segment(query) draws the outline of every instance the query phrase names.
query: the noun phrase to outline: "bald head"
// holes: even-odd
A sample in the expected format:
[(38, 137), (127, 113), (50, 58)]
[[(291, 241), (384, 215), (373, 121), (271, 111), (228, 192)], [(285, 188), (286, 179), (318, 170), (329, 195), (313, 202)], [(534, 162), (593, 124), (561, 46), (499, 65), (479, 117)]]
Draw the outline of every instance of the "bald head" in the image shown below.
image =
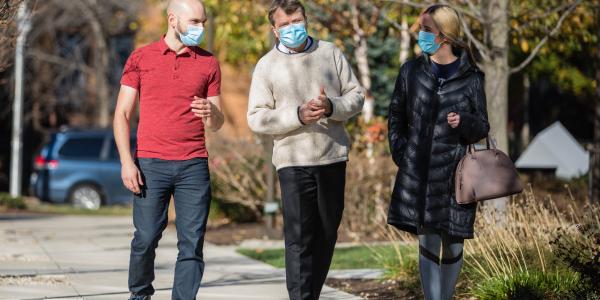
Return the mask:
[(186, 32), (188, 24), (197, 25), (205, 23), (207, 19), (204, 6), (202, 0), (170, 0), (167, 9), (169, 29), (176, 29), (180, 32)]
[(204, 13), (204, 6), (201, 0), (170, 0), (168, 5), (167, 12), (177, 14), (189, 12)]

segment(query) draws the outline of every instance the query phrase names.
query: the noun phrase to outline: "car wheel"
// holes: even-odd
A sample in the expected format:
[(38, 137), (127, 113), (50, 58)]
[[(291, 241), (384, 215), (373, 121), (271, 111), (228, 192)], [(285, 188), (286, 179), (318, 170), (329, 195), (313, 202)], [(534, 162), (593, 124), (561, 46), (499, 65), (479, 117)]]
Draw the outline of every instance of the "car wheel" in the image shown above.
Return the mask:
[(94, 186), (85, 184), (87, 185), (79, 185), (73, 189), (70, 195), (70, 201), (73, 206), (77, 208), (92, 210), (96, 210), (100, 208), (102, 204), (102, 197), (100, 191)]

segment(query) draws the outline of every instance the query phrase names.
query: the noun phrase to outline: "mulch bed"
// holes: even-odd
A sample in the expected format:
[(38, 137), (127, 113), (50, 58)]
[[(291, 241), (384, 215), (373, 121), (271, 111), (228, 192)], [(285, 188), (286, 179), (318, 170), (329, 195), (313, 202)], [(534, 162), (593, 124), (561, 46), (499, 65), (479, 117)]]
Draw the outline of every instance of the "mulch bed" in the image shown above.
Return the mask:
[(275, 230), (271, 230), (266, 226), (260, 223), (231, 223), (217, 226), (210, 226), (207, 230), (205, 238), (207, 242), (218, 245), (236, 245), (247, 239), (276, 239), (278, 240), (283, 239), (282, 232)]
[[(229, 223), (217, 225), (209, 225), (206, 235), (206, 241), (218, 245), (236, 245), (244, 240), (251, 239), (283, 240), (283, 230), (279, 228), (273, 229), (268, 228), (265, 224), (259, 222), (255, 223)], [(356, 240), (340, 230), (338, 237), (338, 243), (351, 242), (356, 242)], [(388, 241), (383, 238), (361, 237), (360, 242), (367, 242)]]
[(367, 279), (327, 279), (326, 284), (329, 286), (366, 299), (389, 300), (398, 300), (421, 299), (421, 297), (411, 290), (404, 287), (400, 282), (393, 280)]

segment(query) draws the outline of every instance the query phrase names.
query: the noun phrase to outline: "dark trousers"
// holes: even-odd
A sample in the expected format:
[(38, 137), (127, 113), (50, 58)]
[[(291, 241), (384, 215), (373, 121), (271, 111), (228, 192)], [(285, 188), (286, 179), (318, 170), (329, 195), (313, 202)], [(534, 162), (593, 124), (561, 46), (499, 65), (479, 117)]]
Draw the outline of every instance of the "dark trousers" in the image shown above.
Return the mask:
[(172, 294), (172, 299), (183, 300), (195, 299), (199, 289), (204, 270), (203, 249), (204, 238), (211, 197), (210, 178), (207, 159), (198, 158), (184, 161), (169, 161), (157, 159), (139, 158), (138, 163), (144, 182), (141, 194), (135, 196), (133, 204), (133, 218), (135, 229), (134, 237), (131, 246), (129, 273), (129, 288), (132, 293), (151, 295), (155, 292), (153, 287), (155, 250), (168, 221), (168, 211), (170, 196), (173, 195), (175, 208), (177, 214), (176, 225), (179, 251), (175, 268), (175, 273)]
[(285, 249), (286, 281), (290, 300), (318, 300), (330, 266), (337, 238), (337, 233), (341, 220), (344, 207), (344, 197), (346, 162), (331, 165), (312, 167), (291, 167), (282, 169), (278, 171), (281, 187), (283, 206)]

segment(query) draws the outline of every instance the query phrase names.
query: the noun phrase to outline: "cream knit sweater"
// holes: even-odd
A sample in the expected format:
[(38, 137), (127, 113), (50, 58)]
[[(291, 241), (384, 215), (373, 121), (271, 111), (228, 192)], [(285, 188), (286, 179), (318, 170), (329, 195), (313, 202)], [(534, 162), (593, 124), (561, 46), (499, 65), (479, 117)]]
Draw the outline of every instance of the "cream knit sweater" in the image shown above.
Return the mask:
[[(254, 72), (249, 97), (248, 122), (250, 127), (255, 133), (274, 136), (273, 163), (277, 169), (294, 166), (320, 166), (347, 161), (350, 141), (343, 123), (361, 111), (364, 103), (364, 92), (343, 54), (334, 44), (314, 39), (313, 45), (305, 52), (294, 54), (285, 54), (275, 48), (259, 60)], [(325, 87), (326, 93), (333, 105), (333, 115), (310, 125), (302, 125), (298, 117), (298, 107), (302, 104), (318, 97), (321, 85)]]

